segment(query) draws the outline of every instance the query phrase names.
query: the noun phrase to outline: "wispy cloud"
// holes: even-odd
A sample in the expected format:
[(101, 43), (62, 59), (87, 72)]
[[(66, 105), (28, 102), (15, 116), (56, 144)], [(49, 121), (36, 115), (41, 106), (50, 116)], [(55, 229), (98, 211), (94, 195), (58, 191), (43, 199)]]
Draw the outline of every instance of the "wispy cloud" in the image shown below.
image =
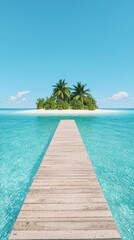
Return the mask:
[(113, 106), (117, 106), (119, 104), (123, 104), (121, 103), (126, 104), (128, 104), (129, 100), (131, 103), (133, 99), (134, 101), (134, 98), (130, 97), (128, 93), (129, 92), (124, 91), (120, 91), (116, 93), (115, 93), (110, 97), (108, 97), (104, 99), (99, 100), (97, 101), (98, 105), (100, 104), (102, 106), (110, 106), (108, 105)]
[(11, 96), (9, 100), (12, 101), (16, 101), (17, 97), (15, 96)]
[(120, 100), (128, 98), (129, 94), (128, 93), (124, 91), (125, 92), (122, 91), (120, 91), (116, 93), (109, 99), (116, 101), (120, 101)]
[(26, 100), (26, 97), (23, 97), (30, 93), (30, 91), (26, 90), (28, 91), (18, 91), (15, 96), (11, 96), (9, 100), (12, 102), (20, 103), (25, 102), (26, 102), (27, 98)]

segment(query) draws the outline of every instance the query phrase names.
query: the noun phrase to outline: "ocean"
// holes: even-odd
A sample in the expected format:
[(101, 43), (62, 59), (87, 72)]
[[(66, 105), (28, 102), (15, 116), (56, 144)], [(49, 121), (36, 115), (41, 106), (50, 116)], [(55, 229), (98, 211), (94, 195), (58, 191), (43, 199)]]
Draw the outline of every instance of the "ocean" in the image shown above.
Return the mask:
[(6, 110), (0, 110), (0, 240), (7, 240), (31, 184), (49, 144), (56, 128), (61, 119), (74, 119), (76, 122), (94, 168), (116, 223), (123, 240), (134, 240), (134, 109), (128, 109), (120, 110), (116, 113), (100, 114), (85, 116), (48, 116), (23, 114), (21, 110)]

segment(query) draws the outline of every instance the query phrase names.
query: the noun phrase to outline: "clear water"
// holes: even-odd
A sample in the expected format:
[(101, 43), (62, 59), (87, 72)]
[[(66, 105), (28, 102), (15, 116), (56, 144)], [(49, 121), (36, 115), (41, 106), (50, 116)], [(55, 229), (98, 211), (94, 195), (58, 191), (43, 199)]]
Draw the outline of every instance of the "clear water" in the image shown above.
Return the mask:
[(38, 116), (34, 117), (19, 115), (12, 114), (4, 111), (0, 115), (0, 240), (6, 240), (12, 228), (21, 206), (23, 202), (29, 187), (45, 152), (56, 128), (59, 120), (58, 119), (44, 118)]
[(98, 177), (111, 210), (114, 217), (123, 240), (134, 240), (134, 136), (134, 111), (121, 111), (115, 114), (103, 115), (68, 117), (49, 117), (27, 115), (19, 114), (19, 112), (13, 111), (5, 111), (1, 110), (0, 113), (0, 239), (6, 240), (8, 237), (15, 221), (33, 178), (39, 166), (43, 156), (50, 142), (54, 132), (61, 118), (64, 119), (75, 119)]
[(103, 116), (96, 116), (89, 119), (85, 118), (81, 121), (77, 119), (77, 123), (86, 147), (88, 151), (91, 160), (94, 167), (108, 203), (118, 227), (123, 240), (134, 240), (134, 111), (115, 115)]

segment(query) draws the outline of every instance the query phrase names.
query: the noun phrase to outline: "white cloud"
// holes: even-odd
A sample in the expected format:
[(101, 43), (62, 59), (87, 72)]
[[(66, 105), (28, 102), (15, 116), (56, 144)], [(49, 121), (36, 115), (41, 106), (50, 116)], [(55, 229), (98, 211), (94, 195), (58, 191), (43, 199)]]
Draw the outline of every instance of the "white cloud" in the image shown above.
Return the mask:
[(18, 91), (16, 95), (16, 97), (21, 98), (21, 97), (30, 93), (30, 91)]
[(119, 92), (114, 94), (111, 98), (112, 100), (117, 101), (127, 98), (129, 96), (127, 92), (119, 91)]
[(18, 91), (15, 96), (11, 96), (9, 100), (12, 102), (21, 103), (22, 102), (26, 102), (27, 98), (26, 100), (26, 97), (23, 97), (31, 92), (30, 91), (26, 90), (28, 91)]
[(10, 99), (10, 101), (16, 101), (17, 96), (16, 98), (16, 96), (11, 96)]

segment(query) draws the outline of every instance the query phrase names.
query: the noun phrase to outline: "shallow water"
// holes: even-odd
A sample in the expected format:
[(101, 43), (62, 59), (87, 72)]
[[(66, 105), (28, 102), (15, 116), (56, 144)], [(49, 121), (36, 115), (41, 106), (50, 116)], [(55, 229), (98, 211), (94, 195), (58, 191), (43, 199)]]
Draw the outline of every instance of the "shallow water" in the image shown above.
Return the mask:
[(77, 119), (77, 123), (83, 139), (98, 177), (107, 200), (123, 240), (134, 240), (134, 113), (131, 112), (127, 114), (126, 113), (110, 116), (97, 116), (90, 119), (86, 118), (81, 121)]
[(31, 183), (51, 139), (60, 119), (75, 119), (98, 177), (111, 210), (114, 217), (123, 240), (134, 240), (134, 179), (134, 141), (133, 137), (134, 129), (134, 111), (121, 111), (115, 114), (108, 114), (78, 117), (56, 117), (33, 115), (24, 115), (18, 111), (1, 111), (0, 112), (0, 239), (6, 240), (12, 228)]

